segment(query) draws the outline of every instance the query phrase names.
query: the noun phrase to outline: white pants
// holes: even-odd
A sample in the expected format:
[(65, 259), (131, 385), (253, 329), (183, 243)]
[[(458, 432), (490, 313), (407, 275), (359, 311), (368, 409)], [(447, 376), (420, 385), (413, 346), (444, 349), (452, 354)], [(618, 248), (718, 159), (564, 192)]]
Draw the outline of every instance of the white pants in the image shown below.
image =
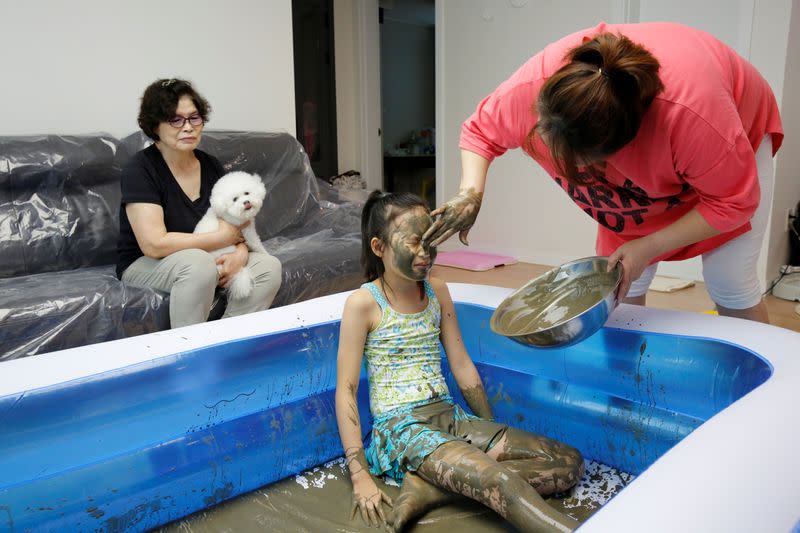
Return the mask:
[[(752, 229), (715, 249), (702, 254), (703, 276), (706, 288), (711, 298), (717, 305), (731, 309), (745, 309), (753, 307), (762, 300), (762, 292), (757, 273), (757, 267), (772, 203), (774, 183), (774, 163), (772, 155), (772, 136), (766, 135), (755, 155), (761, 194), (760, 203), (751, 220)], [(637, 280), (633, 282), (627, 296), (636, 297), (646, 293), (656, 273), (658, 262), (649, 266)]]

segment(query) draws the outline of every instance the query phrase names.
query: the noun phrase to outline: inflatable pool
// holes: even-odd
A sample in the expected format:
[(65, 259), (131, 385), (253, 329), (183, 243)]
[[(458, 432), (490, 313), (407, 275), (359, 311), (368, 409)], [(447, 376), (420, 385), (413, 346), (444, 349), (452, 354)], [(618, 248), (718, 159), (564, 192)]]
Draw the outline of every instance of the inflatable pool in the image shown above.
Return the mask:
[[(335, 362), (340, 315), (347, 292), (247, 316), (0, 363), (0, 531), (144, 531), (341, 456), (334, 411)], [(604, 328), (582, 343), (563, 349), (533, 349), (491, 333), (488, 323), (493, 310), (511, 290), (477, 285), (451, 284), (466, 345), (480, 371), (499, 420), (565, 441), (579, 448), (587, 458), (636, 475), (636, 479), (581, 526), (580, 531), (791, 531), (800, 518), (800, 456), (796, 450), (800, 429), (797, 401), (800, 385), (800, 333), (733, 319), (620, 305)], [(363, 380), (358, 396), (365, 432), (370, 426), (366, 384)]]

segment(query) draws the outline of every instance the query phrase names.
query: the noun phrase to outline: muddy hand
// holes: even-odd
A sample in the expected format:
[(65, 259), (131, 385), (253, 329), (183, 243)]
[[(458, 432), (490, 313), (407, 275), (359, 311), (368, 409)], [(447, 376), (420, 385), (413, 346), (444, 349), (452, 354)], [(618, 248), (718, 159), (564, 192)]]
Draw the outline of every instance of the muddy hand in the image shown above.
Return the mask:
[(370, 477), (354, 484), (353, 496), (350, 515), (350, 521), (355, 520), (355, 515), (359, 512), (364, 523), (371, 527), (382, 527), (387, 524), (387, 520), (383, 510), (383, 504), (385, 503), (391, 508), (393, 504), (392, 501), (382, 490), (381, 491)]
[(442, 206), (433, 211), (431, 215), (434, 219), (433, 223), (423, 236), (423, 241), (430, 246), (435, 247), (450, 238), (454, 233), (459, 232), (459, 238), (463, 244), (468, 245), (467, 236), (469, 231), (476, 219), (481, 206), (483, 193), (477, 191), (473, 188), (461, 191)]

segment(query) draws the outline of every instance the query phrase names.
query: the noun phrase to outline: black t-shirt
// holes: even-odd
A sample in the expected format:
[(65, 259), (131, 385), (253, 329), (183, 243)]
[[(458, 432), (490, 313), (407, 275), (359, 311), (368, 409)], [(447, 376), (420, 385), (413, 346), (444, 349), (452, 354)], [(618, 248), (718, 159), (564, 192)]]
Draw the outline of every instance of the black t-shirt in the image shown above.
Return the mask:
[(119, 213), (120, 233), (117, 247), (118, 255), (116, 274), (119, 279), (126, 268), (144, 254), (139, 247), (125, 210), (127, 203), (146, 203), (159, 205), (163, 208), (165, 228), (169, 232), (191, 233), (210, 206), (210, 195), (212, 187), (225, 172), (218, 159), (200, 150), (193, 151), (201, 165), (201, 185), (199, 198), (193, 202), (186, 196), (155, 145), (151, 146), (137, 153), (129, 160), (123, 169), (121, 179), (121, 204)]

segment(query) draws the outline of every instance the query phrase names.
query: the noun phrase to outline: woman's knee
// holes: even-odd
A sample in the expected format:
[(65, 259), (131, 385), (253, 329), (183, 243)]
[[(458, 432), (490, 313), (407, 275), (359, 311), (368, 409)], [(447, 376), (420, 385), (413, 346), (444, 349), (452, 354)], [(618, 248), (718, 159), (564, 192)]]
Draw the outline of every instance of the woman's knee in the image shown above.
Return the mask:
[(214, 256), (204, 250), (196, 249), (187, 249), (175, 253), (175, 259), (179, 262), (177, 282), (187, 285), (195, 285), (198, 289), (203, 288), (211, 288), (212, 291), (217, 285), (218, 281), (218, 272), (216, 262)]
[(709, 295), (716, 304), (723, 307), (733, 309), (747, 309), (756, 305), (762, 300), (762, 288), (757, 275), (756, 266), (730, 264), (726, 268), (716, 262), (709, 261), (704, 259), (703, 277)]
[(282, 273), (282, 264), (276, 257), (266, 254), (251, 254), (251, 258), (247, 265), (250, 269), (254, 280), (255, 287), (262, 287), (264, 292), (275, 294), (281, 285)]

